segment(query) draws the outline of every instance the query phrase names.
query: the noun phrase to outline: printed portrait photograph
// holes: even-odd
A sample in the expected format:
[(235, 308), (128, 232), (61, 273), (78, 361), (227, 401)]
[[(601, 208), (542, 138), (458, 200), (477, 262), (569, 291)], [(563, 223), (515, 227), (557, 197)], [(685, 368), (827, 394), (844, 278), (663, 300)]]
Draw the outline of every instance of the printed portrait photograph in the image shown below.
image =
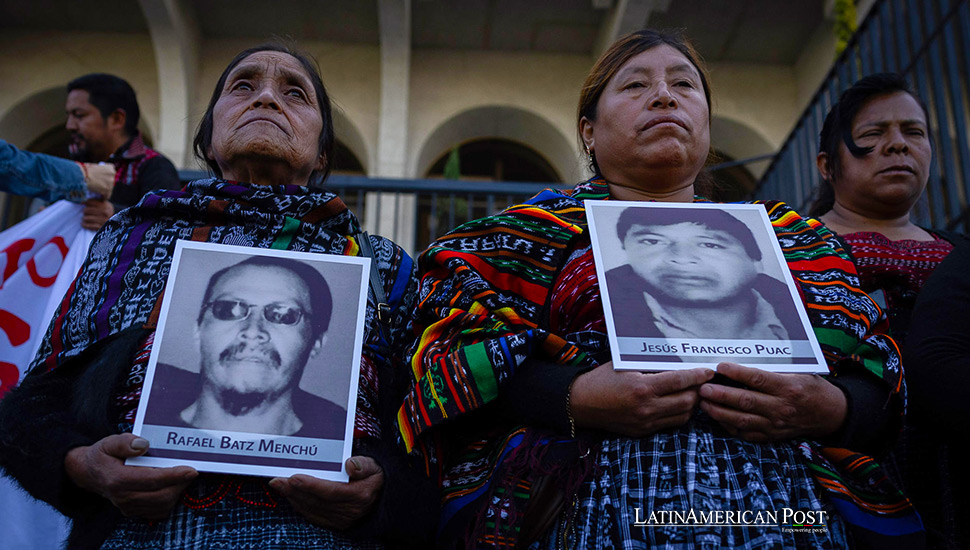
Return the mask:
[(586, 201), (586, 207), (590, 221), (593, 250), (616, 368), (644, 370), (663, 370), (715, 365), (724, 360), (781, 372), (826, 372), (824, 361), (763, 207), (758, 205), (693, 204), (689, 205), (612, 201)]
[(328, 479), (346, 480), (342, 464), (350, 455), (360, 360), (369, 259), (179, 241), (169, 275), (146, 376), (146, 383), (135, 424), (135, 433), (151, 441), (149, 453), (128, 463), (154, 466), (184, 464), (206, 471), (274, 476), (307, 473)]

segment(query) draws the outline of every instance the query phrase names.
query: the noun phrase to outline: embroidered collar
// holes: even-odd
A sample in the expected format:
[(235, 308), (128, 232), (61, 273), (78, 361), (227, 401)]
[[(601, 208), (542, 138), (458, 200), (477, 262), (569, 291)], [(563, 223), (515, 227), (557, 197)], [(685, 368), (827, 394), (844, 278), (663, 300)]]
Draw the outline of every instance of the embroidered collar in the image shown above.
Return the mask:
[(142, 133), (138, 132), (123, 145), (109, 157), (109, 161), (116, 161), (121, 159), (130, 160), (134, 160), (144, 156), (147, 154), (148, 149), (143, 140)]
[[(579, 184), (574, 187), (572, 191), (572, 196), (579, 200), (611, 200), (609, 192), (609, 182), (601, 177), (594, 177), (584, 182)], [(713, 202), (708, 199), (698, 195), (694, 195), (693, 202)]]

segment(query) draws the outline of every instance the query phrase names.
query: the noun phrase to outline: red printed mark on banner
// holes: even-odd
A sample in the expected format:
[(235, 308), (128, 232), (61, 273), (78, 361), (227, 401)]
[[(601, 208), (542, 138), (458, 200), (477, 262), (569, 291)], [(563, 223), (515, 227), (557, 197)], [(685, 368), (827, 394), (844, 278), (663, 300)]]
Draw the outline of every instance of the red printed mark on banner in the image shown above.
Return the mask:
[(12, 346), (16, 347), (26, 342), (30, 336), (30, 326), (20, 318), (9, 311), (0, 309), (0, 327), (6, 334)]
[(20, 377), (20, 373), (16, 365), (6, 362), (0, 361), (0, 398), (1, 398), (18, 384)]
[(53, 274), (49, 277), (44, 277), (38, 274), (35, 259), (32, 257), (28, 262), (26, 267), (32, 281), (37, 285), (41, 287), (49, 287), (56, 282), (58, 272), (63, 261), (67, 256), (69, 249), (63, 238), (59, 236), (55, 236), (46, 244), (54, 244), (59, 250), (61, 254), (61, 258)]
[[(2, 278), (0, 278), (0, 290), (7, 280), (19, 269), (21, 257), (26, 253), (32, 250), (36, 240), (27, 238), (15, 241), (0, 252), (0, 259), (4, 260), (2, 264)], [(30, 325), (14, 313), (0, 308), (0, 329), (7, 337), (13, 347), (21, 346), (29, 341), (31, 333)], [(44, 246), (53, 244), (59, 251), (60, 257), (51, 276), (40, 275), (35, 259), (36, 255), (28, 260), (25, 267), (32, 282), (36, 285), (44, 288), (49, 287), (55, 283), (61, 266), (69, 251), (69, 248), (62, 237), (56, 236), (49, 241)], [(16, 365), (0, 360), (0, 398), (17, 385), (20, 379), (20, 371)]]
[(18, 269), (20, 257), (23, 253), (31, 250), (35, 242), (34, 239), (27, 238), (18, 240), (14, 242), (1, 252), (0, 250), (0, 254), (6, 254), (7, 258), (0, 283), (0, 288), (2, 288), (4, 282)]

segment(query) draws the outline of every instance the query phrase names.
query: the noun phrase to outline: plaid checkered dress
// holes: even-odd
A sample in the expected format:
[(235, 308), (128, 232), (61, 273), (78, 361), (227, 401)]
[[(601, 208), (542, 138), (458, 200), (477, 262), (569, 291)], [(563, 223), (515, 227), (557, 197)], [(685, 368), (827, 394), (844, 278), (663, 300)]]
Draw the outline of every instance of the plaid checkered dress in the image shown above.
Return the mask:
[[(220, 549), (243, 550), (308, 550), (312, 549), (377, 550), (385, 547), (376, 541), (350, 538), (337, 531), (311, 524), (291, 507), (286, 499), (268, 491), (265, 479), (248, 477), (204, 475), (188, 489), (176, 508), (165, 520), (158, 522), (125, 519), (102, 546), (102, 550), (143, 550), (163, 548), (167, 550), (211, 550)], [(186, 504), (194, 501), (195, 505)]]

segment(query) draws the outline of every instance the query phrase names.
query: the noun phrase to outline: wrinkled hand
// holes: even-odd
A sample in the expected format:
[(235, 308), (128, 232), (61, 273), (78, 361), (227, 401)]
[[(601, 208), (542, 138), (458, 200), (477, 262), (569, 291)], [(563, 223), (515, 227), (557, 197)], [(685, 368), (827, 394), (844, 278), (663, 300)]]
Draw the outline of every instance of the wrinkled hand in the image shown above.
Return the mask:
[(687, 422), (699, 400), (698, 387), (714, 377), (714, 370), (702, 368), (664, 372), (655, 374), (632, 371), (615, 371), (611, 362), (607, 362), (590, 371), (579, 376), (573, 383), (571, 392), (570, 409), (578, 427), (591, 428), (634, 437), (641, 437), (664, 429), (683, 425)]
[(832, 434), (841, 427), (847, 412), (846, 398), (841, 390), (821, 377), (809, 374), (791, 374), (775, 373), (731, 363), (720, 363), (717, 372), (744, 384), (748, 388), (737, 388), (711, 383), (705, 384), (700, 388), (701, 408), (731, 434), (753, 442), (779, 441), (802, 437), (817, 438)]
[(347, 460), (346, 468), (351, 481), (345, 483), (319, 479), (311, 476), (299, 474), (286, 478), (274, 478), (269, 483), (270, 487), (284, 495), (295, 509), (310, 521), (321, 526), (343, 530), (352, 526), (371, 511), (378, 501), (384, 481), (384, 473), (380, 466), (371, 457), (355, 456)]
[(68, 477), (79, 487), (105, 497), (126, 516), (148, 519), (163, 519), (171, 512), (182, 492), (199, 473), (188, 465), (171, 468), (155, 468), (124, 465), (124, 459), (144, 454), (148, 448), (148, 440), (126, 433), (106, 437), (90, 446), (77, 447), (69, 451), (65, 459), (65, 467)]
[(109, 198), (114, 187), (116, 170), (114, 165), (107, 163), (100, 164), (88, 163), (84, 163), (83, 170), (88, 191), (100, 195), (105, 199)]
[(103, 226), (114, 213), (114, 209), (113, 205), (110, 201), (103, 199), (89, 199), (83, 203), (85, 208), (82, 213), (81, 227), (97, 232)]

